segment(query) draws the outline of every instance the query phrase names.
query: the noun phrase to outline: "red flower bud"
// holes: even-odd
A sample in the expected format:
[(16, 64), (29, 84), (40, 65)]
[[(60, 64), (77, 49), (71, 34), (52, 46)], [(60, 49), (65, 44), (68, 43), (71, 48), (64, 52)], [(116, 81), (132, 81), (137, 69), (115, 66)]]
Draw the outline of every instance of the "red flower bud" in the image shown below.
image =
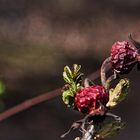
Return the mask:
[(95, 85), (97, 86), (91, 86), (84, 88), (80, 89), (78, 92), (77, 94), (76, 92), (75, 99), (75, 104), (77, 108), (80, 112), (88, 114), (93, 113), (95, 113), (95, 115), (97, 110), (99, 115), (101, 113), (99, 109), (101, 107), (101, 103), (104, 107), (106, 105), (109, 99), (109, 95), (108, 94), (103, 86)]
[(114, 43), (111, 49), (111, 60), (112, 66), (116, 72), (120, 73), (121, 74), (126, 74), (130, 72), (135, 64), (137, 63), (137, 59), (138, 51), (135, 47), (128, 42), (126, 41), (121, 41), (123, 42), (118, 42)]

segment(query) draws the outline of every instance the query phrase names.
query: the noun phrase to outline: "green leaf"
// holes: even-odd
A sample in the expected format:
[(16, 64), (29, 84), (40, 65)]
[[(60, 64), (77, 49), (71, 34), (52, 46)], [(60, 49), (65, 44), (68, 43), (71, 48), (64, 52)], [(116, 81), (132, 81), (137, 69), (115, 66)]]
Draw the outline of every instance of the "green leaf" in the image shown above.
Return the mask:
[(62, 100), (63, 98), (64, 103), (68, 105), (68, 104), (72, 104), (70, 100), (72, 98), (74, 98), (74, 96), (72, 92), (70, 91), (72, 90), (68, 90), (64, 91), (62, 95)]
[(67, 75), (66, 72), (63, 72), (63, 78), (65, 82), (70, 84), (71, 82), (71, 81)]
[(72, 72), (68, 66), (65, 66), (64, 69), (64, 73), (65, 71), (67, 76), (70, 80), (73, 79), (73, 75)]
[(81, 66), (81, 65), (74, 64), (73, 67), (73, 71), (71, 71), (71, 69), (67, 66), (64, 67), (63, 78), (65, 82), (69, 85), (69, 89), (67, 90), (66, 88), (62, 95), (63, 100), (65, 104), (72, 106), (74, 105), (74, 96), (77, 92), (82, 86), (81, 87), (83, 73), (80, 72)]
[(77, 83), (81, 84), (82, 80), (83, 73), (80, 72), (81, 66), (81, 65), (74, 64), (73, 67), (73, 73), (68, 66), (65, 66), (64, 68), (63, 77), (65, 82), (71, 84), (72, 82), (76, 82), (74, 83), (79, 84)]
[(125, 99), (128, 93), (129, 87), (129, 80), (125, 78), (126, 79), (121, 79), (114, 89), (115, 90), (111, 89), (110, 88), (109, 95), (109, 101), (106, 106), (111, 108), (116, 106), (118, 104)]
[(74, 64), (73, 67), (74, 70), (73, 73), (74, 76), (78, 75), (79, 72), (80, 74), (81, 66), (81, 65)]
[(73, 82), (72, 81), (70, 89), (72, 93), (73, 91), (73, 95), (77, 90), (77, 87), (75, 82)]
[(126, 123), (122, 122), (113, 121), (113, 122), (106, 124), (98, 131), (95, 137), (95, 138), (100, 139), (102, 139), (110, 137), (115, 135), (118, 134), (119, 131), (124, 128), (125, 124)]
[(1, 81), (0, 82), (0, 95), (2, 95), (5, 91), (6, 88), (4, 83)]
[(75, 82), (76, 84), (80, 83), (81, 85), (82, 81), (82, 76), (85, 74), (82, 73), (78, 73), (80, 74), (76, 77)]

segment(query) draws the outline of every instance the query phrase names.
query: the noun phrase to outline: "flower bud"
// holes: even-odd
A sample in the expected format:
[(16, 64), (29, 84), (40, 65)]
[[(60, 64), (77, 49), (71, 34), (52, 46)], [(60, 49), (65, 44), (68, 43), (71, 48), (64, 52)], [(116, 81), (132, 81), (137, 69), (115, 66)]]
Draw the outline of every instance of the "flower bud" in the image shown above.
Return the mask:
[(107, 93), (106, 92), (105, 88), (103, 86), (95, 85), (94, 86), (90, 86), (85, 88), (80, 89), (76, 94), (75, 97), (75, 105), (80, 112), (88, 114), (95, 113), (96, 115), (96, 111), (99, 115), (100, 114), (103, 112), (100, 112), (101, 105), (105, 106), (109, 99), (109, 94)]
[(111, 62), (112, 66), (116, 72), (121, 74), (125, 74), (129, 73), (137, 62), (137, 60), (138, 50), (132, 45), (128, 42), (127, 41), (124, 41), (120, 42), (115, 42), (112, 47), (111, 50)]

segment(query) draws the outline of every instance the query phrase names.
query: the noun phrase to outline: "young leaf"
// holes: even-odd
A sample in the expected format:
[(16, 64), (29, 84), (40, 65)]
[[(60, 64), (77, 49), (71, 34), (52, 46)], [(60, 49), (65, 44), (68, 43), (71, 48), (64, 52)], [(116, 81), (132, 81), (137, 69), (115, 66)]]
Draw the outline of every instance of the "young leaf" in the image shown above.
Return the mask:
[(65, 104), (71, 104), (71, 103), (70, 99), (73, 98), (74, 98), (74, 97), (73, 93), (69, 90), (67, 90), (63, 92), (62, 97), (63, 100)]
[(77, 74), (80, 73), (81, 65), (74, 64), (73, 66), (74, 72), (73, 70), (73, 75), (75, 76), (79, 75)]
[(64, 69), (64, 73), (65, 71), (67, 76), (70, 80), (73, 79), (73, 75), (72, 72), (68, 66), (65, 66)]
[(72, 81), (70, 89), (72, 93), (73, 91), (73, 95), (77, 90), (77, 87), (75, 82), (73, 82)]
[(78, 83), (81, 84), (82, 82), (82, 76), (85, 74), (82, 73), (78, 73), (80, 74), (76, 76), (78, 77), (75, 78), (75, 83), (78, 84)]
[(121, 79), (114, 89), (115, 90), (111, 89), (110, 88), (109, 95), (109, 101), (106, 106), (111, 108), (114, 107), (123, 100), (125, 99), (127, 94), (128, 94), (129, 84), (129, 80), (125, 78), (126, 79)]
[(65, 71), (63, 73), (63, 78), (65, 82), (70, 84), (71, 82), (71, 81), (67, 75)]
[(64, 103), (69, 105), (72, 106), (74, 105), (74, 96), (81, 87), (83, 73), (80, 72), (81, 66), (76, 64), (74, 64), (73, 67), (73, 71), (71, 71), (71, 69), (67, 66), (64, 67), (63, 77), (65, 82), (69, 85), (69, 89), (65, 89), (65, 90), (62, 95), (62, 96)]

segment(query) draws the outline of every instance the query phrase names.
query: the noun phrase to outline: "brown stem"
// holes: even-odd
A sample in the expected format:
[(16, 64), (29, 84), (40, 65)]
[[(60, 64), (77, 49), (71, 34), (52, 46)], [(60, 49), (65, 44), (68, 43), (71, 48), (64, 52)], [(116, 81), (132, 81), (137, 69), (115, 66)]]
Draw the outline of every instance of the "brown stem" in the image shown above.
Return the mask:
[(92, 124), (88, 126), (88, 130), (84, 133), (82, 138), (80, 139), (83, 140), (93, 140), (95, 133), (94, 124), (93, 126)]
[(90, 79), (86, 78), (85, 77), (84, 83), (84, 87), (89, 87), (90, 85), (94, 85), (94, 84)]
[[(36, 97), (34, 97), (25, 101), (24, 102), (17, 105), (5, 111), (0, 114), (0, 121), (2, 121), (20, 112), (30, 108), (31, 107), (40, 103), (44, 102), (48, 100), (56, 97), (60, 95), (61, 95), (61, 88), (58, 88), (58, 89), (45, 93), (43, 93), (43, 94)], [(97, 79), (99, 76), (100, 70), (95, 71), (97, 72), (92, 73), (92, 74), (87, 76), (87, 78), (91, 78), (93, 80)]]
[(106, 81), (105, 87), (107, 90), (108, 91), (110, 87), (111, 83), (111, 81), (112, 81), (118, 78), (119, 77), (115, 71), (114, 70), (114, 74), (109, 77)]
[(132, 43), (136, 49), (140, 49), (140, 42), (136, 41), (133, 39), (131, 34), (130, 33), (128, 37), (130, 41)]
[(106, 58), (102, 64), (101, 69), (101, 82), (104, 87), (106, 86), (106, 74), (107, 70), (111, 67), (107, 66), (110, 64), (110, 57), (107, 58), (107, 60)]
[(25, 101), (24, 102), (13, 107), (5, 111), (0, 114), (0, 121), (2, 121), (10, 117), (11, 116), (12, 116), (18, 113), (31, 107), (38, 104), (53, 98), (59, 96), (61, 93), (61, 88), (58, 88), (58, 89), (51, 91), (47, 93), (45, 93), (36, 97), (34, 97)]

